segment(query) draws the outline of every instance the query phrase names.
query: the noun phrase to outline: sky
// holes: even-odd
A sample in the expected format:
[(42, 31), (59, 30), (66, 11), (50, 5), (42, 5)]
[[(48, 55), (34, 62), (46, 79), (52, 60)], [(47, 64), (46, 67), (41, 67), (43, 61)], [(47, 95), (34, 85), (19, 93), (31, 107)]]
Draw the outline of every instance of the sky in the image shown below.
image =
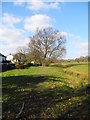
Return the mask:
[(0, 52), (5, 55), (7, 55), (11, 53), (14, 54), (17, 50), (18, 47), (26, 46), (27, 47), (30, 40), (29, 37), (34, 35), (35, 31), (38, 26), (41, 30), (41, 28), (52, 27), (55, 29), (59, 30), (66, 38), (67, 42), (66, 43), (66, 48), (67, 52), (64, 58), (66, 59), (70, 59), (75, 58), (82, 56), (87, 56), (88, 54), (88, 2), (43, 2), (40, 0), (39, 1), (41, 2), (33, 2), (33, 0), (30, 1), (32, 2), (18, 2), (20, 0), (16, 0), (18, 1), (16, 2), (2, 2), (2, 11), (0, 29)]

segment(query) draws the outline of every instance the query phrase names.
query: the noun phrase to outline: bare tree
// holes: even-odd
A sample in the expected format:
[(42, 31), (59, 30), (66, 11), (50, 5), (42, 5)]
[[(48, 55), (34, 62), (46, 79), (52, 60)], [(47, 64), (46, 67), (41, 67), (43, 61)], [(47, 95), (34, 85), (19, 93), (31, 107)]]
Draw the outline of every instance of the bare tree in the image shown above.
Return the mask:
[(33, 50), (35, 56), (37, 53), (36, 51), (38, 51), (39, 55), (40, 60), (41, 58), (42, 63), (44, 63), (44, 65), (47, 60), (48, 59), (53, 58), (51, 57), (60, 58), (65, 54), (66, 50), (64, 45), (66, 41), (66, 40), (65, 36), (61, 34), (58, 30), (53, 30), (53, 28), (49, 27), (50, 28), (46, 28), (41, 30), (37, 29), (37, 31), (36, 31), (34, 36), (32, 37), (30, 37), (29, 48), (30, 52), (32, 52)]
[(22, 47), (18, 47), (17, 50), (17, 52), (14, 56), (14, 60), (15, 58), (17, 62), (18, 61), (20, 63), (24, 63), (26, 60), (27, 48), (23, 46)]
[(35, 64), (42, 64), (42, 58), (41, 53), (37, 50), (33, 49), (35, 50), (30, 51), (32, 52), (29, 51), (27, 55), (27, 59), (29, 62), (34, 61)]
[(27, 52), (28, 52), (26, 47), (24, 46), (19, 46), (17, 49), (17, 53), (27, 54)]

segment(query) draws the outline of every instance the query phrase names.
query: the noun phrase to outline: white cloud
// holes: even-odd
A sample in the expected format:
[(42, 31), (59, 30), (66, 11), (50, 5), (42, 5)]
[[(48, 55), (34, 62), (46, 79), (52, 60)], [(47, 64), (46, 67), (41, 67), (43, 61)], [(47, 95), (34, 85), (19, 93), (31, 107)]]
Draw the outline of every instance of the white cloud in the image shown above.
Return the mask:
[(59, 33), (63, 36), (69, 37), (67, 39), (67, 40), (70, 44), (71, 41), (71, 43), (73, 42), (68, 39), (71, 38), (74, 40), (79, 40), (80, 38), (80, 36), (79, 35), (75, 35), (71, 33), (63, 31)]
[(42, 0), (29, 0), (31, 1), (27, 0), (15, 0), (14, 5), (17, 6), (21, 6), (25, 3), (23, 2), (27, 2), (27, 7), (29, 10), (38, 11), (36, 10), (41, 10), (46, 9), (44, 10), (49, 9), (60, 9), (59, 4), (59, 2), (52, 2), (54, 3), (50, 2), (46, 2)]
[(85, 42), (81, 41), (80, 35), (77, 35), (66, 32), (62, 31), (64, 32), (60, 32), (60, 33), (62, 36), (66, 36), (67, 38), (67, 42), (66, 46), (67, 50), (67, 55), (66, 53), (65, 59), (72, 59), (77, 57), (78, 58), (81, 56), (87, 56), (88, 54), (88, 41)]
[(71, 47), (71, 51), (72, 50), (71, 52), (68, 48), (66, 58), (69, 59), (75, 58), (79, 58), (81, 56), (88, 56), (88, 41), (85, 42), (81, 41), (72, 41), (71, 43), (70, 41), (70, 46), (68, 47)]
[(23, 2), (14, 2), (14, 5), (17, 6), (22, 6), (23, 4)]
[(51, 27), (52, 26), (51, 23), (51, 18), (49, 16), (40, 14), (36, 14), (36, 15), (29, 17), (26, 18), (25, 21), (24, 29), (28, 31), (33, 31), (34, 33), (37, 28), (42, 29), (42, 28)]
[(3, 16), (3, 23), (6, 23), (8, 26), (13, 27), (14, 24), (20, 23), (22, 19), (21, 18), (17, 18), (10, 14), (6, 13), (4, 13)]
[(76, 44), (76, 48), (83, 49), (85, 50), (88, 49), (88, 42), (79, 42), (77, 43)]
[(3, 26), (1, 27), (0, 28), (0, 39), (4, 39), (2, 40), (8, 43), (10, 43), (18, 41), (19, 43), (18, 39), (23, 37), (22, 36), (23, 31), (21, 30), (19, 30), (15, 28), (8, 28)]
[(79, 44), (79, 42), (75, 45), (77, 49), (79, 49), (81, 56), (85, 55), (84, 56), (86, 55), (87, 57), (88, 53), (88, 42), (80, 42)]
[(39, 3), (38, 0), (33, 1), (35, 0), (31, 0), (30, 3), (27, 4), (27, 8), (30, 10), (37, 11), (37, 10), (41, 10), (46, 9), (44, 10), (49, 9), (60, 9), (59, 4), (58, 2), (53, 2), (55, 3), (49, 2), (51, 3), (46, 3), (41, 0), (39, 0)]
[(22, 6), (24, 4), (25, 0), (15, 0), (14, 5), (17, 6)]
[(20, 46), (24, 46), (28, 43), (29, 39), (29, 38), (25, 36), (25, 31), (23, 30), (18, 29), (14, 28), (9, 28), (4, 26), (0, 26), (0, 40), (3, 40), (1, 41), (0, 42), (1, 42), (0, 49), (2, 49), (2, 53), (7, 54), (11, 53), (15, 53), (17, 47)]
[(63, 36), (67, 36), (69, 34), (66, 32), (61, 32), (62, 37)]
[(61, 33), (61, 35), (74, 39), (72, 40), (76, 40), (80, 39), (80, 36), (79, 35), (75, 35), (71, 33), (63, 31), (59, 33)]

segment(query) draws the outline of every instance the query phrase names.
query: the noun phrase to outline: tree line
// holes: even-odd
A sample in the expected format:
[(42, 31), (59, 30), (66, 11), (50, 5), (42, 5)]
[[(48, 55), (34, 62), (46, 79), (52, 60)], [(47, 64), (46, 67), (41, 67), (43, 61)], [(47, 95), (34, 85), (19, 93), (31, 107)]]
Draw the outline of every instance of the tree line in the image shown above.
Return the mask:
[(75, 62), (79, 63), (82, 62), (86, 62), (90, 61), (90, 57), (86, 56), (81, 56), (81, 57), (73, 59), (69, 59), (65, 60), (66, 59), (59, 60), (62, 62)]

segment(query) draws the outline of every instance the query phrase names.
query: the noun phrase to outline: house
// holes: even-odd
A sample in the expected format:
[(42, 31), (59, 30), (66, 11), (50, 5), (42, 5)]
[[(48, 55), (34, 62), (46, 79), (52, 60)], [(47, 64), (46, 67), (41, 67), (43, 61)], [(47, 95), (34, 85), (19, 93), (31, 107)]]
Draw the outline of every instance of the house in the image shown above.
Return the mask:
[(10, 53), (11, 54), (7, 55), (6, 59), (7, 61), (11, 61), (11, 63), (15, 63), (14, 58), (14, 56)]
[(10, 57), (11, 59), (7, 58), (7, 57), (0, 53), (0, 72), (6, 71), (7, 70), (14, 69), (15, 68), (15, 64), (12, 63), (12, 61), (11, 63), (12, 57)]
[(4, 55), (0, 53), (0, 63), (3, 63), (1, 62), (6, 61), (6, 56), (4, 56)]
[(10, 55), (7, 55), (6, 59), (7, 61), (11, 61), (12, 63), (13, 59), (13, 55), (12, 54), (8, 54)]

